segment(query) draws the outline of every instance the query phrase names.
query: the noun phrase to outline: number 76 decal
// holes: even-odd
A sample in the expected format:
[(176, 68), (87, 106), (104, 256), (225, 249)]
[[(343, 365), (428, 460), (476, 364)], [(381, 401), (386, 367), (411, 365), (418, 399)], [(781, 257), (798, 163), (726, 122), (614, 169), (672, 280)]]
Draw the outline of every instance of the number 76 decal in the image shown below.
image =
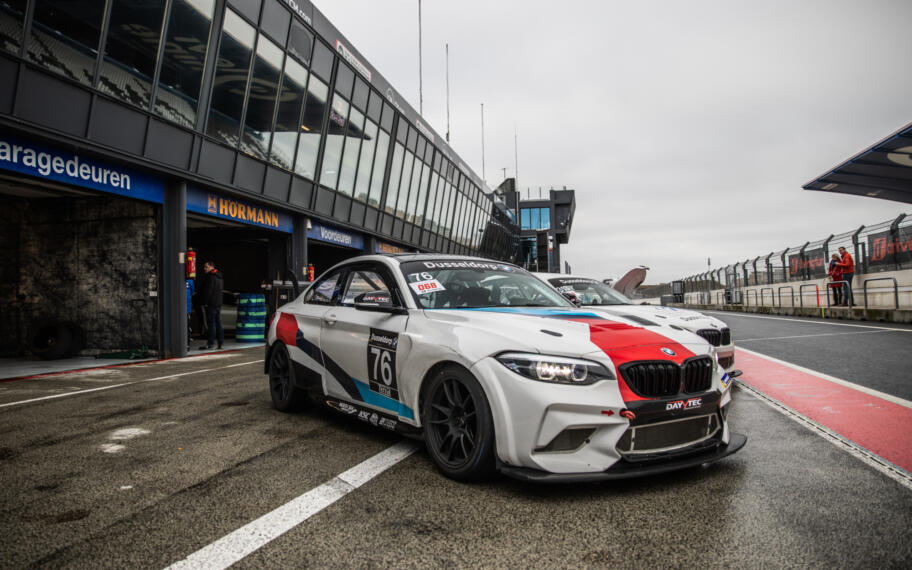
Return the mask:
[(398, 388), (396, 380), (395, 359), (398, 342), (398, 334), (377, 329), (371, 329), (367, 350), (369, 385), (371, 390), (384, 396), (398, 400)]

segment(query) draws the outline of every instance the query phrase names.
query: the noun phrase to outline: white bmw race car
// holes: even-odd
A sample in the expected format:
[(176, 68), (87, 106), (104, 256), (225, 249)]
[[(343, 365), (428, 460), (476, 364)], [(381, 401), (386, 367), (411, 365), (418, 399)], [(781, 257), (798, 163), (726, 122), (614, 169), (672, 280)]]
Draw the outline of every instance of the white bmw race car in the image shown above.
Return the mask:
[(533, 275), (513, 265), (481, 259), (431, 254), (407, 254), (391, 256), (369, 255), (348, 260), (332, 268), (292, 302), (280, 308), (269, 325), (266, 361), (270, 394), (277, 410), (292, 411), (308, 401), (326, 404), (343, 413), (402, 434), (424, 438), (431, 459), (443, 474), (459, 480), (479, 479), (497, 470), (518, 479), (545, 481), (586, 481), (647, 475), (714, 462), (741, 449), (747, 438), (730, 431), (726, 419), (731, 400), (731, 377), (719, 366), (709, 345), (688, 332), (665, 326), (643, 326), (634, 321), (577, 307)]
[(573, 293), (581, 306), (618, 316), (631, 315), (657, 323), (680, 327), (702, 337), (713, 346), (721, 366), (730, 374), (734, 372), (735, 349), (729, 327), (721, 320), (695, 311), (655, 305), (639, 305), (610, 286), (594, 279), (566, 274), (548, 273), (534, 273), (538, 277), (548, 283), (562, 293)]

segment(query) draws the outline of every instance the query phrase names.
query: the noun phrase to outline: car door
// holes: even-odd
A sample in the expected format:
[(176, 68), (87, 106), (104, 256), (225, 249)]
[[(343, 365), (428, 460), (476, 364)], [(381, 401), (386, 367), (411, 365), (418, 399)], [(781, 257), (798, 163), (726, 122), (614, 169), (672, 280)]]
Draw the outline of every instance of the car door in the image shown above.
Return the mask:
[(388, 292), (394, 305), (402, 306), (402, 296), (389, 269), (381, 262), (368, 262), (351, 266), (347, 274), (338, 303), (323, 315), (322, 322), (321, 343), (327, 372), (325, 386), (328, 396), (350, 401), (384, 412), (409, 418), (414, 414), (401, 403), (399, 392), (399, 370), (409, 343), (400, 343), (400, 336), (406, 329), (408, 316), (356, 309), (353, 302), (358, 295), (374, 291)]
[(325, 394), (326, 378), (327, 374), (322, 350), (320, 346), (320, 337), (324, 314), (331, 310), (338, 299), (345, 281), (346, 272), (345, 268), (341, 268), (320, 278), (301, 298), (284, 307), (282, 311), (293, 315), (295, 323), (286, 342), (290, 343), (294, 339), (293, 348), (289, 347), (289, 353), (293, 360), (306, 370), (297, 369), (298, 384), (312, 394), (319, 396)]

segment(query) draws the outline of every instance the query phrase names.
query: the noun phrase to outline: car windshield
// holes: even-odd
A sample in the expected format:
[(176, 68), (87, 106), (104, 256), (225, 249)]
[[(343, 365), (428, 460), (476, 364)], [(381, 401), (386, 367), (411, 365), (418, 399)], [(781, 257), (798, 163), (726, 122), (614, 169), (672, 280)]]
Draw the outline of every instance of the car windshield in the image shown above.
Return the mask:
[(548, 281), (561, 292), (574, 292), (577, 296), (582, 305), (627, 305), (634, 304), (631, 300), (608, 285), (594, 279), (570, 277), (551, 277)]
[(512, 265), (467, 259), (463, 260), (430, 260), (404, 263), (400, 267), (419, 306), (426, 309), (483, 308), (488, 307), (574, 307), (565, 298), (529, 273)]

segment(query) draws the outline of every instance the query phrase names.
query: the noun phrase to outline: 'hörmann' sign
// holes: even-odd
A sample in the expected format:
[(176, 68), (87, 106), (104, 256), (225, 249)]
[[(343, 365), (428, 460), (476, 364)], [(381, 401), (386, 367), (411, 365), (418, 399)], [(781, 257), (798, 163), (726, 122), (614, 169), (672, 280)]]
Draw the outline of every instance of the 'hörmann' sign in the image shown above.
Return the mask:
[(163, 185), (161, 181), (137, 172), (119, 167), (64, 151), (20, 140), (0, 133), (0, 168), (36, 177), (156, 203), (163, 203)]
[(196, 188), (187, 188), (187, 211), (204, 214), (224, 219), (289, 233), (293, 232), (292, 216), (268, 207), (239, 200), (235, 198), (201, 190)]
[(347, 247), (362, 250), (364, 249), (364, 241), (363, 236), (325, 225), (312, 222), (312, 228), (308, 230), (307, 237), (310, 239)]

